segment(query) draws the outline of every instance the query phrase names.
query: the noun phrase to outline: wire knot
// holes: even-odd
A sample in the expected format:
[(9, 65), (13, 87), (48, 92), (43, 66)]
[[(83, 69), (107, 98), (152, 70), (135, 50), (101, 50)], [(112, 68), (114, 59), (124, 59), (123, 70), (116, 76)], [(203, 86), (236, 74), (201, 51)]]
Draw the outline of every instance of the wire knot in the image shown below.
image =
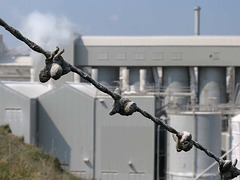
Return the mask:
[(136, 103), (128, 99), (128, 98), (121, 97), (116, 99), (115, 99), (112, 110), (110, 110), (112, 111), (108, 114), (113, 115), (117, 113), (121, 114), (122, 115), (128, 116), (134, 114), (132, 113), (136, 112), (137, 107)]
[(57, 46), (56, 49), (51, 53), (50, 57), (45, 60), (45, 66), (40, 72), (39, 76), (40, 82), (46, 82), (51, 78), (53, 78), (55, 80), (59, 79), (62, 75), (66, 74), (71, 71), (71, 68), (69, 64), (65, 61), (61, 55), (64, 53), (64, 48), (63, 50), (59, 52), (59, 48)]
[(176, 143), (176, 148), (177, 152), (181, 152), (182, 150), (186, 152), (190, 150), (191, 150), (191, 149), (193, 146), (192, 136), (189, 132), (185, 131), (182, 131), (184, 132), (177, 134), (179, 135), (173, 134), (173, 138)]
[(227, 180), (232, 179), (238, 176), (239, 174), (240, 176), (240, 170), (238, 169), (237, 169), (236, 165), (238, 161), (237, 160), (236, 158), (233, 164), (232, 161), (228, 160), (220, 160), (218, 170), (219, 174), (222, 175), (223, 180)]

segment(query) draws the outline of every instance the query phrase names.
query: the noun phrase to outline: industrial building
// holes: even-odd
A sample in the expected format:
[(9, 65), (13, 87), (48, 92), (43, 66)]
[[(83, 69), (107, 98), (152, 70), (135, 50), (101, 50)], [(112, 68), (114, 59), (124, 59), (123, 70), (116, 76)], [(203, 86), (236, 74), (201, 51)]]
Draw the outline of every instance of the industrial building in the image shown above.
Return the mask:
[[(130, 118), (124, 117), (117, 115), (112, 117), (108, 114), (112, 104), (111, 98), (99, 92), (91, 85), (83, 83), (68, 83), (61, 87), (48, 92), (39, 98), (39, 104), (38, 131), (39, 135), (38, 146), (49, 153), (53, 152), (72, 172), (84, 178), (109, 179), (128, 179), (129, 175), (133, 179), (153, 179), (154, 175), (154, 128), (154, 124), (144, 118), (139, 114), (135, 114)], [(137, 103), (142, 104), (143, 108), (154, 114), (154, 108), (155, 98), (151, 94), (150, 96), (131, 96), (131, 99)]]
[[(161, 104), (157, 107), (167, 106), (167, 112), (170, 118), (170, 125), (181, 131), (185, 130), (192, 132), (194, 139), (201, 143), (205, 147), (219, 156), (221, 156), (221, 146), (223, 151), (229, 148), (229, 141), (224, 133), (222, 139), (226, 139), (225, 144), (221, 143), (222, 126), (222, 122), (225, 117), (230, 117), (239, 111), (238, 106), (234, 102), (237, 97), (235, 86), (238, 84), (238, 62), (240, 43), (240, 37), (207, 36), (165, 37), (89, 37), (84, 36), (75, 42), (75, 66), (82, 67), (91, 67), (93, 77), (97, 80), (106, 85), (111, 86), (118, 82), (123, 93), (144, 96), (152, 93), (156, 98), (156, 104)], [(167, 179), (192, 179), (212, 164), (214, 161), (203, 153), (196, 149), (188, 153), (177, 153), (170, 134), (167, 140), (166, 165), (166, 174)], [(219, 179), (217, 172), (217, 166), (203, 175), (202, 179)], [(158, 110), (155, 108), (155, 115), (158, 116)], [(156, 137), (159, 136), (156, 132)]]
[(36, 130), (37, 124), (38, 113), (37, 104), (37, 98), (49, 90), (47, 86), (43, 84), (38, 83), (22, 82), (12, 82), (0, 82), (0, 101), (1, 99), (0, 108), (0, 125), (9, 124), (14, 134), (18, 136), (23, 137), (26, 143), (36, 144), (37, 136)]
[[(78, 68), (83, 69), (99, 82), (113, 90), (118, 87), (123, 95), (136, 102), (138, 106), (156, 117), (161, 117), (163, 107), (170, 119), (167, 123), (179, 131), (190, 131), (194, 139), (216, 155), (220, 156), (231, 148), (235, 148), (234, 152), (228, 154), (228, 158), (235, 158), (240, 159), (239, 154), (240, 150), (238, 146), (239, 142), (239, 100), (240, 66), (240, 36), (199, 36), (199, 21), (196, 21), (195, 36), (81, 36), (67, 47), (68, 51), (64, 58)], [(21, 90), (15, 82), (2, 83), (0, 87), (0, 109), (1, 114), (0, 125), (9, 122), (14, 134), (24, 136), (27, 143), (34, 143), (45, 151), (58, 157), (64, 166), (75, 174), (85, 178), (94, 178), (98, 180), (115, 180), (119, 179), (138, 180), (162, 179), (173, 180), (188, 180), (193, 179), (216, 180), (220, 179), (216, 166), (206, 172), (202, 173), (215, 161), (196, 148), (188, 152), (177, 152), (172, 135), (137, 113), (125, 118), (119, 115), (109, 116), (113, 100), (74, 74), (69, 74), (61, 79), (57, 88), (53, 89), (34, 83), (30, 83)], [(8, 111), (11, 106), (18, 112), (25, 107), (34, 107), (34, 111), (28, 110), (24, 112), (31, 115), (33, 111), (35, 119), (31, 117), (23, 120), (28, 122), (27, 126), (13, 120), (15, 111)], [(19, 127), (26, 127), (23, 131), (32, 132), (26, 134), (19, 134)], [(31, 97), (31, 88), (39, 90)], [(197, 20), (199, 15), (199, 6), (195, 10)], [(6, 104), (10, 95), (11, 105)], [(27, 99), (27, 102), (18, 100), (20, 98)], [(31, 103), (30, 99), (34, 99), (35, 103)]]
[[(31, 57), (23, 52), (20, 54), (15, 51), (13, 51), (7, 50), (7, 49), (4, 44), (3, 41), (2, 35), (0, 35), (0, 81), (30, 81), (30, 77), (32, 66), (32, 61)], [(20, 48), (19, 51), (21, 51)]]

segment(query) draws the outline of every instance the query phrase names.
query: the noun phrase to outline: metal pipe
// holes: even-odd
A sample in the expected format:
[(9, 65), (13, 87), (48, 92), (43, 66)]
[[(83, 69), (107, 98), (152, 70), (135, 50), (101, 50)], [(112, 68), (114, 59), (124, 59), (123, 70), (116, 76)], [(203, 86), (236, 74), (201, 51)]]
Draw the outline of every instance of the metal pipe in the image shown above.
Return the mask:
[(194, 34), (196, 35), (200, 35), (200, 10), (201, 10), (200, 6), (196, 6), (194, 7), (195, 15), (195, 30)]
[(129, 91), (129, 69), (128, 68), (124, 68), (122, 71), (122, 91)]
[(98, 81), (98, 68), (96, 68), (92, 67), (91, 72), (91, 77), (96, 81)]
[(191, 95), (192, 93), (191, 98), (191, 103), (192, 105), (196, 104), (197, 100), (197, 79), (195, 75), (195, 72), (194, 67), (189, 67), (190, 81)]
[(146, 86), (147, 82), (146, 84), (147, 78), (147, 70), (142, 68), (139, 70), (140, 82), (140, 91), (145, 91), (146, 90)]

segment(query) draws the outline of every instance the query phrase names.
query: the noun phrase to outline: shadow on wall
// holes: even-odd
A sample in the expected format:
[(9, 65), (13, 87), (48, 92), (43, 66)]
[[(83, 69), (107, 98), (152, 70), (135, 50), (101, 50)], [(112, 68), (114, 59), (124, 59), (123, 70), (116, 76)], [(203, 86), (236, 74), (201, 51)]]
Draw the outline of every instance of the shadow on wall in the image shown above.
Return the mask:
[(38, 104), (39, 108), (39, 113), (38, 117), (39, 117), (37, 124), (38, 140), (37, 146), (40, 148), (45, 152), (55, 156), (60, 160), (61, 164), (67, 165), (66, 166), (66, 168), (69, 168), (70, 162), (71, 153), (71, 149), (70, 147), (56, 126), (53, 122), (51, 118), (46, 111), (43, 106), (40, 103)]

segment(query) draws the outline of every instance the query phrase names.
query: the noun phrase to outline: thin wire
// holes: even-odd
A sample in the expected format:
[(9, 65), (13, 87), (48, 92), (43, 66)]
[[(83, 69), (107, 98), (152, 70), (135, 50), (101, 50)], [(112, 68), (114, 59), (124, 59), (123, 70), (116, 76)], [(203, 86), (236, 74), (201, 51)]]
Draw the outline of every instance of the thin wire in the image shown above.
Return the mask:
[[(213, 163), (201, 173), (193, 180), (197, 180), (208, 171), (218, 163), (219, 162), (214, 161), (216, 162)], [(230, 153), (239, 146), (240, 146), (240, 143), (238, 144), (229, 150), (220, 157), (222, 159), (223, 158)]]

